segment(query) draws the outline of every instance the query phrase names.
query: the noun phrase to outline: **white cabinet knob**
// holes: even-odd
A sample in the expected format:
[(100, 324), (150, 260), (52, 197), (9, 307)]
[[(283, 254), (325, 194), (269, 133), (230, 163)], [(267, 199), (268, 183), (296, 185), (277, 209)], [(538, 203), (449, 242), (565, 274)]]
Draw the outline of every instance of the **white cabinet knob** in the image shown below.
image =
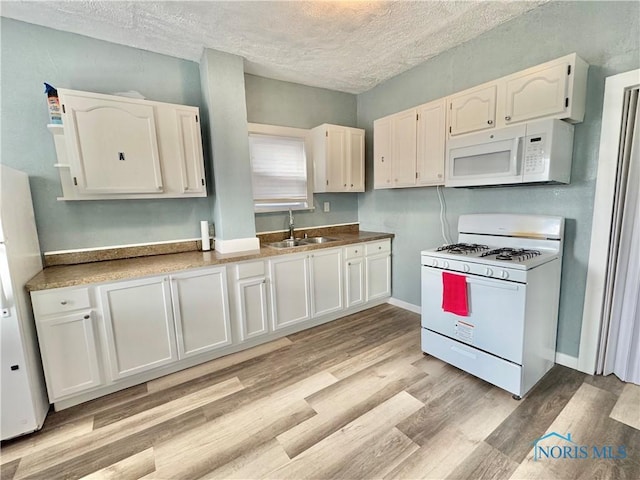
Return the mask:
[(508, 272), (503, 270), (503, 271), (500, 272), (500, 277), (504, 279), (507, 279), (509, 275)]
[(438, 261), (435, 259), (433, 259), (432, 262), (432, 266), (437, 267), (438, 265)]
[(485, 273), (488, 276), (492, 276), (493, 274), (493, 270), (489, 268), (486, 268)]
[(470, 270), (470, 266), (466, 264), (463, 264), (463, 271), (465, 272), (469, 272)]
[(449, 268), (449, 262), (445, 261), (443, 262), (443, 266), (445, 269)]

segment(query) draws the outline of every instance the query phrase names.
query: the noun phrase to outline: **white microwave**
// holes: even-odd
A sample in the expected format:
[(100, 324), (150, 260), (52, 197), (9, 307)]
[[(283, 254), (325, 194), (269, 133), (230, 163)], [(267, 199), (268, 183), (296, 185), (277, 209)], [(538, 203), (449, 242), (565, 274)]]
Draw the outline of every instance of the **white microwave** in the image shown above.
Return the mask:
[(445, 187), (464, 187), (506, 185), (540, 183), (569, 183), (573, 148), (574, 126), (558, 119), (546, 119), (510, 126), (486, 132), (475, 133), (448, 139), (445, 173)]

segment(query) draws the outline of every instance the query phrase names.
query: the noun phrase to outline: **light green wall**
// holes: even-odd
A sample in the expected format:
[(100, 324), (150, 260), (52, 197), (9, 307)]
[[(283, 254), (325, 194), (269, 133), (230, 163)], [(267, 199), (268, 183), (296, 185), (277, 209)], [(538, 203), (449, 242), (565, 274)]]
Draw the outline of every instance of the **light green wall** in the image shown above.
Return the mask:
[(393, 296), (409, 303), (420, 305), (420, 250), (444, 243), (440, 231), (439, 204), (435, 188), (422, 188), (372, 191), (372, 155), (373, 121), (378, 118), (570, 53), (576, 52), (590, 64), (585, 122), (575, 127), (574, 154), (570, 185), (476, 189), (444, 189), (451, 236), (455, 238), (458, 215), (466, 213), (502, 212), (561, 215), (566, 218), (565, 250), (563, 263), (558, 343), (558, 351), (576, 357), (578, 353), (590, 238), (605, 76), (640, 67), (640, 2), (551, 2), (503, 25), (459, 47), (446, 52), (358, 96), (358, 126), (367, 130), (367, 192), (359, 197), (359, 218), (362, 229), (394, 232), (396, 236), (393, 243)]
[[(245, 74), (245, 79), (248, 122), (310, 129), (324, 123), (329, 123), (355, 127), (357, 122), (355, 95), (286, 82)], [(306, 227), (357, 222), (357, 194), (344, 193), (336, 194), (314, 194), (314, 211), (301, 211), (295, 213), (295, 227)], [(256, 214), (256, 231), (261, 232), (277, 230), (286, 230), (288, 226), (288, 215), (283, 213)], [(323, 210), (323, 202), (329, 202), (331, 211), (327, 214)]]
[(43, 81), (59, 87), (103, 93), (135, 90), (152, 100), (202, 107), (198, 63), (191, 62), (7, 19), (1, 18), (0, 46), (1, 68), (1, 162), (29, 174), (41, 247), (43, 251), (171, 240), (199, 237), (199, 221), (211, 218), (209, 202), (206, 198), (194, 199), (126, 200), (68, 202), (55, 200), (62, 194), (58, 175), (53, 165), (57, 162), (52, 135), (47, 131), (48, 113)]
[(243, 58), (230, 54), (205, 48), (200, 65), (200, 74), (203, 96), (207, 107), (206, 124), (212, 161), (215, 197), (214, 210), (215, 234), (216, 239), (229, 240), (255, 237), (255, 226), (252, 197), (250, 158), (249, 154), (247, 118), (244, 82)]
[[(0, 18), (0, 41), (1, 162), (30, 174), (35, 213), (42, 251), (48, 251), (150, 242), (199, 237), (199, 220), (213, 221), (216, 194), (212, 175), (210, 119), (203, 100), (199, 64), (192, 62), (4, 18)], [(210, 197), (195, 199), (124, 200), (63, 202), (55, 200), (61, 195), (59, 176), (53, 165), (57, 161), (52, 137), (46, 128), (48, 114), (43, 85), (45, 81), (59, 87), (103, 93), (137, 90), (151, 100), (197, 106), (201, 108), (206, 171)], [(219, 71), (222, 76), (235, 74), (232, 86), (240, 96), (244, 76), (246, 96), (226, 105), (230, 113), (246, 111), (250, 122), (310, 128), (324, 122), (356, 126), (356, 99), (354, 95), (247, 75), (238, 75), (238, 68)], [(295, 220), (298, 227), (357, 222), (357, 194), (320, 194), (315, 197), (316, 211), (296, 213)], [(215, 232), (237, 238), (253, 231), (253, 213), (241, 222), (232, 214), (227, 217), (229, 229)], [(283, 214), (261, 214), (255, 220), (257, 231), (266, 231), (286, 228)], [(227, 146), (223, 159), (249, 158), (243, 148)], [(220, 109), (215, 109), (218, 114), (216, 130), (226, 131), (229, 127)], [(232, 163), (215, 168), (219, 176), (229, 178), (226, 170)], [(331, 213), (322, 213), (323, 201), (330, 201)], [(250, 198), (245, 190), (238, 200), (245, 203)], [(229, 200), (232, 210), (236, 202), (234, 197)], [(242, 130), (235, 127), (230, 133)]]

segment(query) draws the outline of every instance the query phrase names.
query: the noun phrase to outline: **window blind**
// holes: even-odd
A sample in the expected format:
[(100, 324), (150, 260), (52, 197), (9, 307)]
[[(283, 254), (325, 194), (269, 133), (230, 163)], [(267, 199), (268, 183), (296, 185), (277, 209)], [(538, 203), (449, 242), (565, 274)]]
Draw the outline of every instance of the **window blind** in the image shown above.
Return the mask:
[(288, 137), (251, 133), (249, 137), (254, 205), (256, 210), (267, 209), (307, 208), (309, 204), (307, 182), (307, 167), (304, 138)]

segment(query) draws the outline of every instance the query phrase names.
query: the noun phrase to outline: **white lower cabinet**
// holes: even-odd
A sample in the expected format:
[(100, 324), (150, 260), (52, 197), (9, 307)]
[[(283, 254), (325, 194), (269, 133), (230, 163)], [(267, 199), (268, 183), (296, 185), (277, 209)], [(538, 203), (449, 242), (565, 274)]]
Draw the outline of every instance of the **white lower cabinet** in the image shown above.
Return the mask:
[(310, 277), (312, 316), (316, 317), (336, 312), (343, 309), (342, 265), (342, 249), (329, 249), (325, 250), (317, 250), (310, 254), (308, 258), (310, 265)]
[(270, 265), (273, 330), (277, 330), (287, 326), (339, 311), (343, 309), (342, 264), (342, 248), (317, 250), (310, 253), (289, 255), (271, 260)]
[(367, 243), (365, 247), (366, 297), (367, 302), (377, 299), (386, 297), (391, 295), (391, 267), (390, 244), (390, 240), (383, 240), (383, 241)]
[(137, 280), (120, 282), (99, 287), (99, 295), (101, 299), (105, 326), (108, 361), (112, 380), (120, 379), (168, 364), (177, 360), (176, 344), (171, 305), (169, 278), (164, 276)]
[(235, 269), (236, 279), (236, 306), (238, 322), (238, 330), (240, 341), (245, 341), (269, 333), (269, 317), (268, 312), (267, 289), (264, 262), (259, 260), (258, 262), (248, 262), (236, 265)]
[(52, 402), (58, 398), (70, 396), (99, 387), (106, 382), (100, 361), (100, 351), (97, 334), (97, 316), (91, 301), (90, 289), (85, 286), (31, 292), (31, 295), (40, 350), (49, 398)]
[[(277, 255), (264, 260), (248, 261), (231, 265), (200, 268), (172, 274), (101, 284), (36, 291), (31, 294), (48, 392), (50, 401), (64, 408), (243, 348), (239, 344), (262, 337), (273, 340), (284, 333), (305, 329), (304, 322), (315, 325), (337, 318), (348, 308), (350, 313), (367, 307), (368, 302), (380, 302), (390, 295), (390, 239), (317, 250), (297, 254)], [(233, 286), (228, 293), (227, 283)]]
[(298, 255), (289, 255), (271, 259), (269, 267), (271, 290), (272, 324), (274, 331), (290, 325), (311, 319), (310, 298), (310, 285), (308, 257), (307, 253)]
[(62, 316), (56, 316), (38, 323), (37, 329), (50, 398), (59, 398), (87, 390), (99, 386), (103, 383), (99, 366), (94, 327), (94, 318), (91, 311), (88, 310)]
[(178, 358), (185, 358), (203, 353), (232, 344), (225, 266), (171, 275), (171, 292), (176, 330)]
[(345, 254), (344, 269), (345, 299), (345, 307), (348, 308), (360, 305), (365, 302), (365, 275), (364, 252), (364, 246), (359, 244), (358, 245), (345, 247), (344, 250)]

